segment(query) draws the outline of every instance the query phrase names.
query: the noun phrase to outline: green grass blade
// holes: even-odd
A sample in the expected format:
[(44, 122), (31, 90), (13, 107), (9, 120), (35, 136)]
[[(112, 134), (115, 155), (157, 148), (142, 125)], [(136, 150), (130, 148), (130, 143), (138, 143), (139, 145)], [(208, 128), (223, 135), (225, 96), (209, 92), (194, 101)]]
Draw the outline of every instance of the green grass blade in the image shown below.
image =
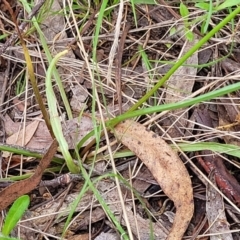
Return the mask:
[(99, 34), (101, 28), (104, 15), (104, 12), (107, 6), (108, 2), (108, 0), (106, 0), (102, 2), (101, 7), (99, 11), (99, 14), (97, 19), (96, 28), (93, 40), (93, 58), (94, 62), (98, 62), (96, 60), (97, 49)]
[(173, 110), (183, 108), (190, 106), (209, 100), (235, 91), (240, 90), (240, 83), (238, 82), (239, 83), (232, 84), (228, 86), (212, 91), (194, 98), (179, 102), (175, 103), (166, 104), (142, 109), (131, 112), (127, 112), (124, 114), (120, 115), (113, 119), (109, 120), (106, 124), (109, 126), (113, 126), (126, 119), (144, 115), (146, 114), (150, 114), (164, 111), (169, 110)]
[[(240, 158), (240, 147), (239, 147), (235, 145), (228, 144), (224, 144), (212, 142), (195, 142), (193, 143), (178, 143), (177, 145), (182, 151), (187, 152), (192, 152), (197, 151), (208, 150), (219, 153), (220, 154), (228, 154), (228, 155)], [(176, 146), (172, 146), (173, 149), (176, 149)]]
[(212, 0), (209, 0), (209, 8), (207, 12), (207, 18), (203, 28), (203, 33), (205, 34), (207, 32), (210, 22), (212, 16), (213, 6)]
[[(110, 129), (122, 121), (131, 118), (137, 117), (142, 115), (155, 113), (169, 110), (173, 110), (182, 108), (194, 105), (204, 101), (210, 100), (217, 97), (230, 93), (235, 91), (240, 90), (240, 83), (236, 83), (230, 85), (199, 96), (194, 98), (190, 99), (180, 102), (167, 104), (145, 108), (138, 110), (133, 111), (131, 112), (127, 112), (112, 119), (106, 122), (106, 127), (107, 125)], [(93, 131), (89, 133), (79, 142), (78, 146), (78, 150), (82, 146), (84, 142), (94, 135)]]
[[(137, 17), (136, 13), (135, 4), (136, 4), (134, 0), (130, 0), (132, 9), (133, 17), (134, 15), (134, 20), (136, 28), (138, 27), (137, 21)], [(153, 1), (155, 0), (151, 0), (149, 1)]]
[[(233, 84), (211, 92), (204, 94), (193, 99), (189, 99), (181, 102), (168, 104), (146, 108), (145, 109), (135, 110), (145, 102), (146, 102), (148, 98), (152, 96), (158, 88), (162, 86), (168, 79), (179, 67), (183, 65), (186, 60), (205, 43), (218, 31), (236, 16), (240, 11), (240, 6), (232, 12), (223, 20), (211, 31), (204, 37), (181, 58), (166, 74), (152, 89), (148, 92), (134, 105), (125, 113), (116, 117), (116, 118), (110, 120), (106, 122), (106, 126), (110, 128), (114, 127), (115, 125), (124, 120), (135, 117), (153, 113), (160, 112), (167, 110), (172, 110), (186, 107), (208, 100), (236, 91), (240, 89), (240, 83)], [(84, 142), (94, 135), (93, 131), (89, 133), (78, 143), (77, 148), (80, 149)]]
[[(172, 144), (170, 145), (174, 150), (178, 150), (179, 147), (183, 152), (194, 152), (198, 151), (207, 150), (221, 154), (227, 154), (227, 155), (240, 158), (240, 147), (235, 145), (229, 144), (224, 144), (213, 142), (186, 142), (182, 143), (175, 143), (178, 145), (176, 146)], [(132, 152), (128, 150), (124, 150), (124, 151), (114, 153), (114, 158), (122, 158), (135, 156), (136, 155)], [(108, 160), (108, 156), (104, 156), (104, 160)], [(91, 159), (93, 158), (86, 159), (91, 162), (92, 161)], [(102, 159), (102, 156), (98, 158)]]
[(240, 4), (240, 0), (226, 0), (228, 1), (224, 1), (223, 3), (216, 7), (216, 10), (219, 11), (225, 9), (229, 7), (232, 7), (237, 5)]
[(69, 170), (73, 173), (79, 173), (79, 168), (74, 164), (73, 160), (69, 151), (68, 144), (63, 134), (60, 118), (58, 114), (56, 97), (52, 86), (52, 76), (53, 70), (58, 60), (69, 51), (65, 50), (65, 51), (58, 53), (51, 62), (47, 71), (46, 78), (46, 93), (49, 110), (50, 120), (53, 131), (56, 138), (59, 144), (59, 147), (66, 161), (67, 166)]
[[(99, 192), (94, 185), (95, 184), (97, 184), (97, 182), (93, 183), (90, 178), (91, 174), (91, 173), (88, 174), (80, 162), (80, 167), (82, 175), (85, 180), (84, 186), (83, 186), (81, 191), (78, 196), (76, 200), (71, 207), (71, 211), (70, 212), (67, 220), (64, 227), (63, 236), (64, 234), (70, 221), (78, 203), (81, 199), (83, 195), (87, 190), (91, 189), (94, 195), (108, 216), (112, 221), (124, 240), (129, 240), (129, 239), (125, 231), (115, 216), (110, 210), (107, 204), (104, 200)], [(111, 175), (109, 174), (105, 174), (107, 175), (103, 175), (99, 178), (97, 179), (106, 178), (107, 178)], [(78, 154), (78, 152), (76, 152), (78, 160), (80, 157)]]
[(156, 5), (157, 4), (155, 0), (131, 0), (132, 3), (137, 4), (143, 4)]

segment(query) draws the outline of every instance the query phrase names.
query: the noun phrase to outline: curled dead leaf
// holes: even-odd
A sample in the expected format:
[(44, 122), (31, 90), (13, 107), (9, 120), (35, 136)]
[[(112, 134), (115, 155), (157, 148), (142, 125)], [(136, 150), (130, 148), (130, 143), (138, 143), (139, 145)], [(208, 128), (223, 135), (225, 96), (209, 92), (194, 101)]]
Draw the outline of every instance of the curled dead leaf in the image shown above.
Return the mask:
[(131, 120), (128, 120), (117, 125), (115, 129), (116, 137), (126, 146), (138, 156), (149, 169), (154, 177), (157, 181), (166, 195), (174, 202), (176, 209), (176, 213), (172, 228), (167, 239), (170, 240), (181, 240), (188, 226), (193, 214), (194, 209), (193, 198), (193, 192), (190, 177), (183, 163), (178, 156), (165, 141), (161, 139), (158, 135), (151, 131), (146, 129), (145, 127), (138, 123)]

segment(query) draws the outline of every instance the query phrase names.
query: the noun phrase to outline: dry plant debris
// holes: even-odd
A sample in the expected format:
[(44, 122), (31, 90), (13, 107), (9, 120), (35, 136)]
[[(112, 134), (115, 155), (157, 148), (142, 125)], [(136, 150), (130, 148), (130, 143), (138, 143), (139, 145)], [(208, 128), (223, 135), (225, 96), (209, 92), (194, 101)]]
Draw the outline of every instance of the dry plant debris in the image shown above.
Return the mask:
[(121, 123), (114, 129), (116, 135), (119, 140), (139, 157), (149, 169), (154, 177), (162, 188), (166, 195), (172, 200), (173, 200), (176, 208), (176, 214), (174, 219), (173, 226), (169, 234), (167, 239), (172, 240), (181, 240), (188, 226), (193, 215), (194, 208), (193, 199), (193, 192), (190, 177), (183, 163), (175, 152), (171, 148), (168, 144), (153, 132), (148, 130), (142, 125), (136, 122), (128, 120), (122, 123)]
[[(233, 236), (229, 233), (229, 226), (224, 209), (224, 204), (222, 196), (218, 193), (212, 185), (213, 184), (208, 184), (207, 189), (208, 187), (206, 194), (206, 208), (207, 216), (210, 228), (209, 231), (214, 236), (211, 236), (211, 240), (220, 240), (218, 239), (227, 240), (233, 240)], [(210, 181), (211, 179), (214, 183), (214, 176), (213, 173), (211, 177), (210, 173)]]
[[(69, 214), (70, 209), (69, 208), (74, 202), (78, 196), (78, 192), (74, 193), (71, 193), (66, 196), (61, 195), (56, 199), (51, 200), (47, 203), (35, 209), (28, 212), (22, 224), (24, 226), (38, 226), (39, 230), (43, 231), (50, 220), (56, 215), (54, 222), (54, 226), (50, 226), (49, 232), (54, 235), (58, 235), (61, 234), (62, 228), (62, 222)], [(165, 239), (167, 235), (166, 228), (170, 227), (166, 223), (152, 222), (148, 219), (144, 219), (140, 215), (133, 212), (131, 201), (131, 193), (126, 187), (122, 186), (123, 190), (123, 193), (126, 197), (126, 208), (131, 228), (134, 235), (139, 236), (139, 239), (146, 240), (150, 239), (151, 234), (150, 225), (152, 226), (155, 239)], [(74, 218), (74, 222), (70, 225), (69, 230), (73, 233), (79, 229), (84, 228), (90, 221), (92, 224), (105, 219), (105, 214), (102, 208), (98, 206), (98, 202), (93, 197), (92, 192), (87, 192), (78, 204), (75, 210), (79, 214)], [(122, 207), (115, 184), (113, 182), (105, 181), (99, 181), (97, 187), (98, 190), (108, 204), (110, 208), (115, 214), (123, 226), (126, 226), (126, 222), (121, 218)], [(29, 234), (28, 230), (23, 228), (24, 233), (21, 238), (25, 239), (26, 235), (24, 234)]]
[[(84, 149), (80, 149), (84, 167), (90, 172), (92, 181), (105, 174), (110, 176), (96, 182), (96, 188), (122, 227), (127, 228), (127, 223), (122, 216), (122, 209), (125, 205), (131, 231), (136, 239), (149, 240), (152, 235), (154, 239), (181, 239), (190, 235), (192, 239), (216, 239), (217, 233), (223, 239), (240, 239), (239, 233), (224, 233), (224, 231), (240, 231), (239, 210), (234, 204), (240, 206), (240, 192), (239, 159), (226, 154), (220, 155), (213, 151), (186, 152), (186, 158), (190, 164), (184, 165), (177, 155), (165, 142), (207, 143), (216, 142), (240, 146), (239, 135), (239, 91), (189, 108), (140, 117), (146, 125), (150, 123), (153, 131), (148, 131), (140, 124), (130, 120), (119, 124), (114, 131), (119, 140), (128, 147), (122, 151), (117, 148), (115, 138), (109, 134), (116, 170), (131, 186), (127, 186), (121, 182), (120, 187), (125, 201), (121, 204), (115, 181), (110, 177), (114, 167), (109, 164), (110, 153), (106, 146), (106, 136), (99, 139), (99, 149), (89, 143), (93, 138), (83, 145)], [(105, 120), (125, 112), (155, 84), (168, 70), (177, 59), (201, 38), (201, 23), (196, 20), (206, 12), (194, 6), (194, 1), (180, 1), (188, 5), (191, 16), (188, 20), (197, 26), (192, 25), (194, 37), (194, 41), (187, 41), (183, 31), (177, 31), (186, 27), (179, 11), (179, 1), (169, 1), (159, 0), (159, 5), (135, 5), (137, 27), (134, 22), (132, 5), (127, 1), (110, 7), (101, 25), (96, 53), (97, 64), (92, 62), (93, 42), (101, 5), (96, 5), (93, 0), (89, 6), (85, 1), (36, 0), (30, 14), (23, 8), (22, 1), (12, 0), (9, 3), (19, 21), (19, 27), (31, 56), (42, 97), (45, 98), (45, 76), (49, 65), (46, 53), (37, 33), (33, 28), (32, 17), (36, 15), (52, 57), (67, 48), (70, 52), (57, 63), (57, 69), (70, 104), (73, 117), (67, 117), (58, 87), (53, 86), (59, 103), (58, 109), (62, 119), (62, 129), (71, 153), (81, 139), (94, 128), (92, 114), (98, 124), (101, 118)], [(16, 229), (15, 237), (19, 236), (23, 239), (36, 239), (40, 237), (60, 239), (68, 213), (84, 184), (84, 180), (81, 175), (70, 175), (59, 152), (50, 164), (50, 157), (39, 163), (35, 157), (29, 158), (5, 153), (1, 155), (0, 209), (4, 209), (18, 196), (26, 192), (31, 196), (31, 207)], [(0, 130), (1, 146), (7, 143), (20, 146), (24, 149), (44, 153), (51, 144), (52, 140), (44, 121), (36, 117), (41, 115), (30, 85), (23, 82), (28, 79), (22, 48), (18, 43), (14, 24), (9, 14), (9, 9), (1, 2), (0, 7), (0, 29), (1, 33), (0, 54)], [(238, 24), (229, 24), (190, 58), (146, 104), (146, 106), (174, 103), (221, 87), (239, 81), (240, 56), (239, 51), (239, 35)], [(102, 239), (119, 237), (116, 230), (106, 218), (106, 214), (91, 191), (86, 191), (74, 212), (74, 220), (69, 224), (65, 239)], [(31, 178), (14, 183), (4, 177), (18, 177), (22, 174), (33, 173)], [(229, 11), (221, 11), (219, 15), (211, 15), (211, 29)], [(223, 194), (215, 193), (215, 182)], [(133, 151), (142, 161), (136, 159), (128, 149)], [(193, 199), (192, 194), (193, 188), (195, 209), (193, 217)], [(137, 192), (142, 197), (141, 201), (133, 194)], [(51, 9), (43, 5), (52, 1)], [(92, 160), (95, 155), (97, 160), (92, 166)], [(116, 44), (113, 53), (111, 50), (113, 43)], [(205, 64), (196, 68), (196, 64)], [(91, 108), (96, 102), (97, 108)], [(49, 149), (52, 155), (56, 151)], [(147, 211), (142, 202), (146, 202)], [(171, 35), (175, 27), (176, 33)], [(141, 52), (145, 53), (145, 60)], [(42, 173), (49, 163), (49, 167)], [(208, 236), (212, 232), (215, 236)], [(106, 228), (111, 230), (105, 233)], [(208, 184), (206, 178), (210, 179)]]
[[(194, 53), (191, 57), (189, 57), (185, 64), (188, 66), (182, 66), (171, 76), (167, 82), (165, 101), (167, 103), (172, 103), (187, 99), (192, 92), (193, 87), (195, 83), (195, 79), (197, 71), (197, 68), (190, 66), (193, 65), (198, 65), (198, 53)], [(180, 137), (186, 135), (185, 129), (188, 123), (187, 119), (189, 114), (180, 109), (180, 110), (171, 111), (170, 115), (163, 123), (164, 126), (175, 125), (168, 128), (167, 131), (168, 134), (173, 137)], [(183, 46), (179, 58), (187, 52), (193, 46), (198, 42), (198, 36), (193, 41), (189, 42), (184, 36), (183, 29), (183, 25), (179, 25), (177, 29), (180, 29), (179, 37), (183, 42)]]

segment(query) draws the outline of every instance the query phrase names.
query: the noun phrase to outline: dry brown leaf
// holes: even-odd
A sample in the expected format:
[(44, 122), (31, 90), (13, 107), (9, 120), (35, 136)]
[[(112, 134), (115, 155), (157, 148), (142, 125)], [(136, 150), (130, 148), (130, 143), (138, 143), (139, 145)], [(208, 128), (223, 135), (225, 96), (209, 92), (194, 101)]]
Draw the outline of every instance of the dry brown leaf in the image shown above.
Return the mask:
[[(34, 134), (30, 140), (25, 146), (26, 147), (32, 149), (38, 149), (42, 150), (47, 148), (51, 142), (52, 140), (52, 138), (46, 125), (45, 122), (41, 121), (42, 122), (39, 122), (38, 126)], [(4, 117), (4, 123), (6, 131), (7, 136), (9, 137), (13, 135), (14, 133), (19, 132), (20, 129), (22, 129), (22, 125), (24, 125), (20, 122), (15, 122), (6, 114)], [(26, 122), (27, 127), (32, 122)]]
[[(20, 132), (17, 132), (12, 135), (11, 136), (7, 138), (6, 143), (9, 144), (22, 146), (23, 145), (28, 145), (26, 144), (30, 141), (34, 134), (39, 124), (39, 120), (34, 120), (33, 122), (26, 126), (26, 128), (21, 130)], [(24, 136), (24, 141), (23, 139)], [(25, 129), (25, 133), (24, 132)]]
[[(17, 98), (14, 98), (12, 104), (13, 102), (14, 106), (18, 111), (23, 112), (24, 112), (25, 108), (25, 106), (26, 102), (21, 100)], [(28, 103), (27, 104), (28, 106)]]
[[(16, 132), (14, 134), (7, 138), (6, 143), (11, 145), (15, 145), (24, 146), (28, 144), (33, 137), (33, 136), (37, 129), (39, 124), (39, 120), (34, 120), (33, 122), (26, 126), (26, 128)], [(3, 157), (7, 158), (8, 157), (10, 156), (10, 153), (8, 152), (3, 152)]]
[(44, 155), (34, 173), (30, 178), (14, 183), (0, 192), (0, 211), (4, 210), (7, 207), (16, 199), (24, 194), (28, 193), (34, 189), (39, 183), (42, 177), (42, 175), (44, 171), (47, 167), (51, 161), (56, 152), (58, 145), (56, 140), (53, 140), (52, 144)]
[(6, 133), (6, 134), (8, 137), (12, 135), (16, 132), (19, 131), (20, 127), (21, 127), (21, 123), (12, 121), (12, 120), (8, 114), (7, 113), (4, 117), (3, 115), (4, 122), (4, 126)]
[(126, 146), (138, 156), (149, 169), (154, 177), (162, 188), (166, 195), (174, 202), (176, 209), (176, 213), (172, 228), (167, 239), (170, 240), (181, 240), (189, 224), (193, 214), (194, 209), (193, 198), (193, 192), (190, 178), (186, 169), (183, 163), (177, 155), (168, 144), (153, 132), (147, 129), (140, 124), (131, 120), (128, 120), (117, 125), (115, 131), (116, 137)]
[[(91, 131), (93, 130), (93, 124), (92, 120), (90, 116), (81, 116), (81, 118), (75, 118), (68, 120), (63, 123), (62, 124), (63, 133), (66, 140), (70, 149), (74, 149), (75, 148), (77, 143), (87, 134)], [(92, 138), (89, 139), (89, 140), (84, 143), (84, 146), (91, 142)]]

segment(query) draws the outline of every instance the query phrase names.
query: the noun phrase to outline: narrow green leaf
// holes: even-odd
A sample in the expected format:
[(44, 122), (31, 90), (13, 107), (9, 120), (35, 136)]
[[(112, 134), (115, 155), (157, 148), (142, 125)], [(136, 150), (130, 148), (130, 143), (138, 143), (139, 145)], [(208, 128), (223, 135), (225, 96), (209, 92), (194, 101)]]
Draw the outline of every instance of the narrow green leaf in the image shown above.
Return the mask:
[(240, 0), (226, 0), (228, 1), (224, 1), (223, 3), (216, 7), (216, 9), (217, 11), (222, 10), (226, 8), (235, 6), (239, 4), (240, 4)]
[[(240, 158), (240, 147), (238, 146), (233, 145), (229, 144), (224, 144), (212, 142), (196, 142), (198, 143), (192, 142), (194, 143), (181, 143), (177, 144), (180, 149), (185, 152), (192, 152), (197, 151), (208, 150), (222, 154), (226, 154)], [(174, 149), (176, 149), (175, 145), (171, 147)]]
[(132, 2), (135, 4), (152, 4), (156, 5), (157, 4), (155, 0), (133, 0)]
[(205, 19), (202, 23), (201, 28), (201, 33), (204, 34), (204, 32), (208, 25), (207, 24)]
[[(178, 147), (179, 148), (184, 152), (193, 152), (207, 150), (221, 154), (227, 154), (227, 155), (240, 158), (240, 147), (235, 145), (229, 144), (225, 144), (213, 142), (185, 142), (183, 143), (177, 143), (177, 146), (170, 144), (170, 145), (174, 150), (178, 151)], [(131, 157), (135, 155), (134, 153), (128, 150), (123, 150), (125, 151), (117, 152), (114, 154), (114, 158), (118, 158)], [(108, 155), (104, 156), (105, 160), (108, 160)], [(87, 160), (92, 161), (92, 157)]]
[(204, 25), (203, 32), (201, 33), (205, 34), (207, 32), (210, 22), (212, 16), (213, 8), (213, 4), (212, 0), (209, 0), (209, 8), (207, 13), (207, 17), (206, 21)]
[(134, 0), (130, 0), (132, 8), (132, 11), (133, 15), (136, 28), (138, 27), (138, 24), (136, 12), (135, 4)]
[[(208, 33), (201, 39), (184, 55), (180, 58), (164, 76), (157, 83), (154, 87), (150, 90), (140, 99), (124, 114), (119, 116), (111, 121), (111, 123), (119, 121), (118, 117), (125, 117), (129, 114), (136, 114), (137, 110), (135, 113), (134, 111), (145, 102), (162, 86), (177, 69), (184, 64), (187, 59), (197, 50), (203, 45), (213, 36), (230, 21), (238, 14), (240, 13), (240, 7), (239, 7), (230, 13), (217, 25)], [(215, 93), (218, 92), (217, 90)], [(200, 95), (198, 98), (201, 97)]]
[(1, 35), (0, 36), (0, 40), (4, 39), (9, 36), (7, 35), (9, 34), (3, 34)]
[(185, 4), (181, 3), (180, 6), (180, 13), (182, 17), (186, 17), (190, 14), (189, 13), (188, 9)]
[(30, 199), (28, 195), (24, 195), (20, 197), (13, 203), (13, 204), (8, 213), (5, 219), (5, 222), (2, 228), (2, 233), (5, 235), (9, 235), (12, 230), (16, 225), (19, 220), (23, 215), (25, 211), (28, 207), (30, 202)]
[(195, 4), (195, 7), (208, 11), (209, 7), (209, 3), (199, 3)]

